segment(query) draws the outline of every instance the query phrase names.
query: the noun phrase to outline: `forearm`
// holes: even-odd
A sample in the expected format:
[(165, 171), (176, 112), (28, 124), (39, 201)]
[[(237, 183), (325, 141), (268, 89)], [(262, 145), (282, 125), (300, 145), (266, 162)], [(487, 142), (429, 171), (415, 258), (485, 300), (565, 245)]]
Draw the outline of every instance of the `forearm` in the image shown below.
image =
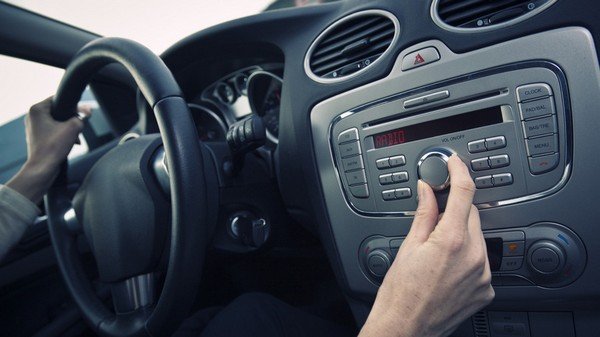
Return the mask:
[(50, 167), (46, 164), (27, 161), (20, 170), (6, 185), (31, 201), (35, 204), (39, 204), (48, 189), (51, 185), (56, 175), (56, 171), (54, 167)]
[(28, 199), (24, 196), (8, 187), (0, 185), (0, 260), (15, 245), (18, 243), (26, 229), (34, 220), (39, 213), (39, 209)]

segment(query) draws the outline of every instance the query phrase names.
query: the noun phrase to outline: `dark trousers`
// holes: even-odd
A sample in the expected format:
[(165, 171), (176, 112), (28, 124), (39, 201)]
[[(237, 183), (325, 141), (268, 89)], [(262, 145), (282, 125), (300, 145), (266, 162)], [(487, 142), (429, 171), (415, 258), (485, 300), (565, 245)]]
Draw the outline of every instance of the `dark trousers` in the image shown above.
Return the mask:
[(173, 337), (273, 337), (317, 337), (321, 336), (336, 337), (356, 336), (357, 332), (352, 329), (333, 323), (312, 315), (289, 305), (269, 295), (254, 293), (240, 296), (226, 307), (219, 311), (201, 311), (185, 321)]

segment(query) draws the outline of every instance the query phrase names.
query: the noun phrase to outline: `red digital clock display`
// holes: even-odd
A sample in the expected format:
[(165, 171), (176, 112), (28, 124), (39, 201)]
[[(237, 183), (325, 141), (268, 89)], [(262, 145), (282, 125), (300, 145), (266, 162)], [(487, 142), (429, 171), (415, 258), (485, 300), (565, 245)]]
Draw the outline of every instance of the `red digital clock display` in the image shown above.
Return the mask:
[(405, 131), (402, 129), (397, 129), (389, 132), (377, 134), (374, 137), (375, 148), (379, 148), (402, 144), (406, 142), (405, 135)]

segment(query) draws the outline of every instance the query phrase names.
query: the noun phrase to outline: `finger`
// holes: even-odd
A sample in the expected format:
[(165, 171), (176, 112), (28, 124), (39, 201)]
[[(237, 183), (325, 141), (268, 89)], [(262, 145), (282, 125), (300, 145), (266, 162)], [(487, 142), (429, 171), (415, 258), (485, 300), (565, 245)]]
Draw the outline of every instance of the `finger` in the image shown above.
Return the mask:
[(451, 185), (449, 195), (444, 214), (444, 219), (451, 219), (451, 221), (442, 221), (439, 225), (459, 225), (466, 230), (473, 200), (475, 189), (474, 183), (465, 164), (460, 159), (457, 155), (452, 155), (448, 162), (448, 169), (450, 177), (450, 181)]
[(85, 119), (90, 117), (92, 113), (92, 108), (91, 106), (86, 104), (81, 104), (83, 105), (78, 105), (78, 112), (80, 116), (80, 119)]
[(64, 122), (65, 124), (75, 136), (79, 136), (77, 135), (83, 130), (84, 124), (82, 120), (76, 116), (77, 117), (71, 117), (68, 121)]
[(37, 103), (30, 107), (29, 114), (41, 114), (49, 110), (51, 106), (52, 100), (52, 96), (51, 96)]
[(418, 207), (410, 230), (407, 236), (407, 240), (413, 240), (420, 243), (427, 241), (430, 235), (433, 231), (438, 221), (438, 205), (433, 191), (429, 185), (420, 180), (418, 182)]

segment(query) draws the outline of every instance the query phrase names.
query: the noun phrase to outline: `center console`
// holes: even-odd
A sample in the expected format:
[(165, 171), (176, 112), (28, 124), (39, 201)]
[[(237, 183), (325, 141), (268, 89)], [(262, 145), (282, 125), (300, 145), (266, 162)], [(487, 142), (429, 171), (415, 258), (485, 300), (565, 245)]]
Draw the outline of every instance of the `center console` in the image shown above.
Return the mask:
[[(424, 41), (401, 52), (389, 76), (320, 102), (313, 108), (310, 115), (315, 156), (337, 254), (347, 287), (354, 297), (371, 301), (408, 232), (417, 206), (417, 183), (420, 178), (434, 188), (439, 208), (443, 212), (451, 183), (447, 168), (448, 158), (455, 153), (467, 164), (476, 186), (474, 203), (480, 212), (497, 298), (489, 309), (524, 311), (527, 324), (538, 324), (532, 312), (549, 310), (545, 302), (567, 311), (593, 307), (598, 303), (581, 299), (599, 297), (597, 264), (592, 256), (600, 256), (595, 243), (599, 238), (595, 219), (600, 213), (591, 196), (599, 197), (595, 182), (598, 164), (596, 140), (599, 122), (597, 98), (600, 94), (600, 73), (592, 35), (583, 28), (573, 27), (544, 32), (461, 54), (455, 53), (438, 40)], [(440, 57), (417, 68), (403, 67), (418, 51), (434, 49)], [(503, 322), (506, 315), (493, 318)]]

